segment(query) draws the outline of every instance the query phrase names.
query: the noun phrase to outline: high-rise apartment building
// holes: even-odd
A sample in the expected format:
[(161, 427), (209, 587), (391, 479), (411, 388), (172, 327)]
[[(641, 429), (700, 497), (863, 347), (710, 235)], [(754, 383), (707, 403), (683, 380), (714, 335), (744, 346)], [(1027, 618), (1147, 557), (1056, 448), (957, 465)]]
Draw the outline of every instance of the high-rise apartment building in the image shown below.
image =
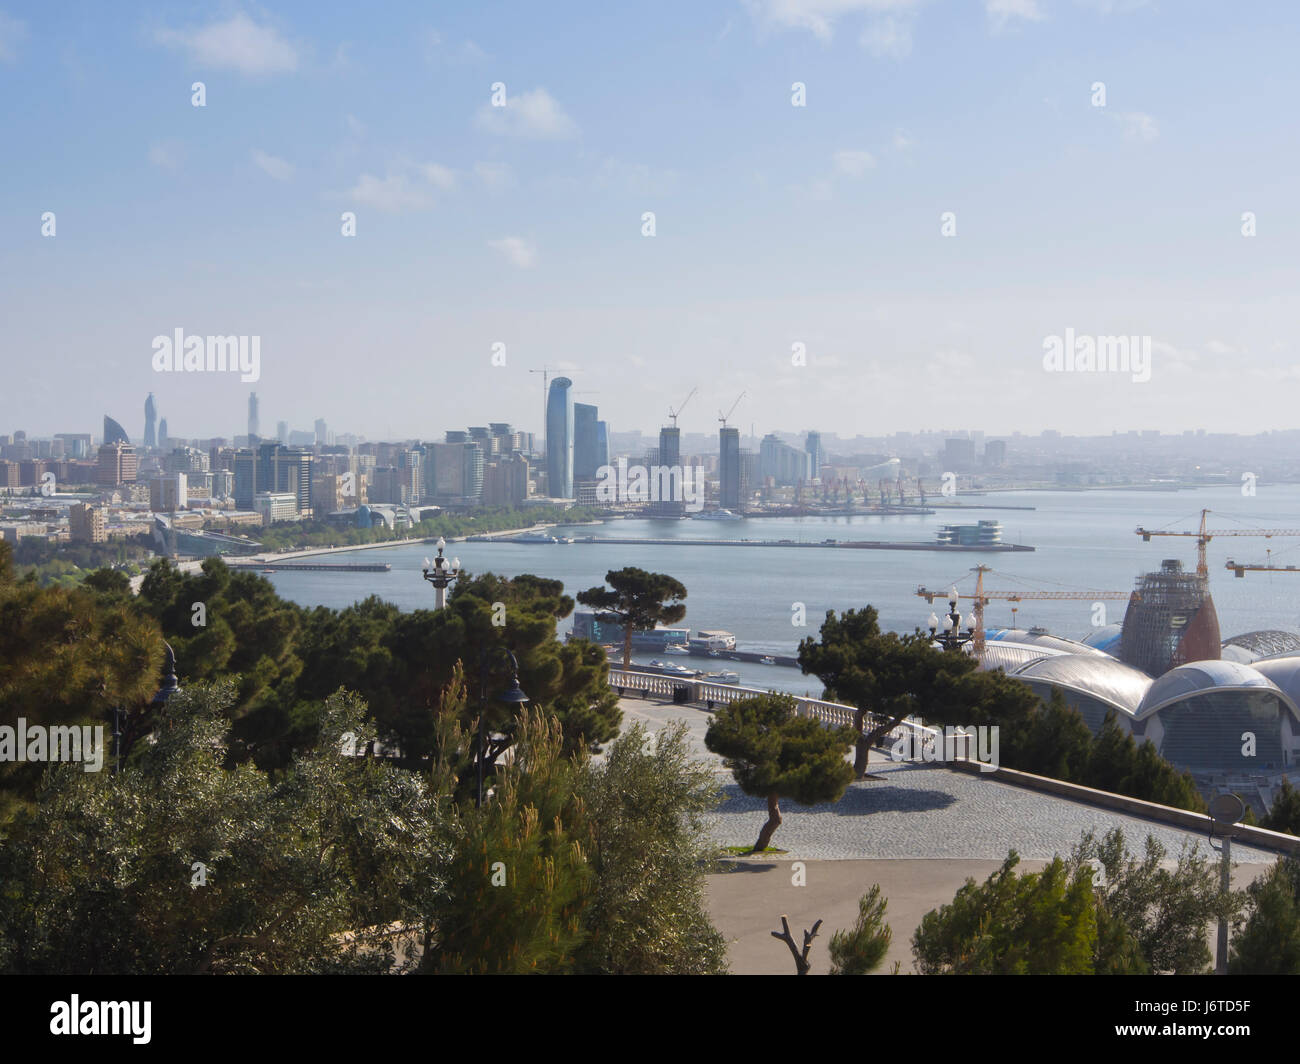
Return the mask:
[(100, 543), (107, 542), (107, 520), (105, 508), (77, 502), (69, 510), (69, 529), (71, 541), (77, 543)]
[(741, 465), (740, 434), (738, 428), (723, 426), (719, 433), (719, 504), (723, 508), (738, 512), (741, 506)]
[(811, 457), (807, 451), (798, 449), (787, 444), (774, 434), (768, 434), (761, 440), (759, 455), (759, 476), (765, 483), (769, 478), (778, 486), (788, 486), (812, 479), (809, 474)]
[(146, 449), (151, 449), (158, 446), (156, 431), (157, 411), (153, 393), (149, 392), (144, 406), (145, 424), (143, 440), (143, 444)]
[(810, 479), (817, 479), (820, 475), (820, 469), (825, 463), (825, 455), (822, 448), (821, 432), (811, 431), (806, 435), (805, 450), (809, 455)]
[(118, 442), (101, 444), (97, 454), (96, 484), (110, 487), (122, 484), (135, 483), (138, 473), (139, 459), (134, 447), (129, 444)]
[(250, 446), (254, 446), (254, 437), (259, 436), (259, 406), (257, 394), (254, 392), (249, 394), (248, 405), (248, 414), (247, 421), (249, 441)]
[(150, 481), (150, 507), (154, 512), (171, 513), (186, 509), (188, 505), (188, 487), (187, 474), (180, 472), (162, 474)]
[(574, 414), (573, 475), (575, 481), (595, 480), (600, 463), (598, 459), (598, 428), (597, 407), (589, 404), (575, 403), (573, 407)]

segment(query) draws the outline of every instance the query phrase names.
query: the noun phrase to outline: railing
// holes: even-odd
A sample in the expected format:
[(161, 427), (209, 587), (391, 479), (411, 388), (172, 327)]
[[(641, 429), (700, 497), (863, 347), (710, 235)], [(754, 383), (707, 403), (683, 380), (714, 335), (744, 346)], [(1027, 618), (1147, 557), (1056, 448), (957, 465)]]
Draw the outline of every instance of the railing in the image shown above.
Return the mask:
[[(656, 696), (671, 700), (676, 689), (686, 688), (686, 700), (690, 703), (704, 703), (711, 709), (714, 705), (770, 693), (766, 690), (662, 674), (641, 672), (610, 667), (608, 683), (622, 694), (645, 698)], [(793, 696), (796, 701), (796, 713), (801, 716), (811, 716), (829, 725), (853, 726), (857, 711), (854, 707), (822, 700)], [(895, 740), (912, 736), (916, 742), (942, 739), (943, 731), (930, 728), (913, 719), (905, 719), (883, 736), (883, 740)], [(867, 722), (873, 726), (885, 723), (885, 719), (868, 713)]]

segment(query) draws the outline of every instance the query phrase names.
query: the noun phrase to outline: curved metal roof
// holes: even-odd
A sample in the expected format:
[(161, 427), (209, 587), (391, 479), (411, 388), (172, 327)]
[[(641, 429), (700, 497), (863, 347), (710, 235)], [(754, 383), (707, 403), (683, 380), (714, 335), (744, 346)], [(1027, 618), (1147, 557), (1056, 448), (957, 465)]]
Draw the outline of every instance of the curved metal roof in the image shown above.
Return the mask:
[(989, 642), (1001, 641), (1035, 647), (1050, 651), (1068, 654), (1103, 654), (1085, 643), (1040, 632), (1032, 632), (1020, 629), (988, 629), (986, 633), (986, 648)]
[(1295, 703), (1280, 687), (1253, 665), (1225, 660), (1205, 660), (1181, 665), (1166, 673), (1153, 682), (1142, 702), (1137, 715), (1144, 718), (1173, 703), (1194, 695), (1215, 690), (1238, 690), (1261, 689), (1273, 692), (1296, 713), (1300, 715)]
[(1300, 634), (1283, 630), (1257, 630), (1230, 637), (1222, 642), (1224, 647), (1238, 647), (1252, 654), (1252, 660), (1300, 651)]
[(1028, 663), (1016, 671), (1016, 677), (1053, 684), (1100, 700), (1132, 717), (1136, 714), (1154, 681), (1143, 671), (1107, 656), (1092, 654), (1068, 654), (1042, 658)]
[(1281, 689), (1294, 705), (1300, 706), (1300, 655), (1292, 654), (1255, 662), (1250, 667), (1264, 676)]
[(1118, 646), (1122, 633), (1122, 624), (1114, 623), (1095, 628), (1083, 640), (1084, 644), (1095, 649), (1108, 653)]

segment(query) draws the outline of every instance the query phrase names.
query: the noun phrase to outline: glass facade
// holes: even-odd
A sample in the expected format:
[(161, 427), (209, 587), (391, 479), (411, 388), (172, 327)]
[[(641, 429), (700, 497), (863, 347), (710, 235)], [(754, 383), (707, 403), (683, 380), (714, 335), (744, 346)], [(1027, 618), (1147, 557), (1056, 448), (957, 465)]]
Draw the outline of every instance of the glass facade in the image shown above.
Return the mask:
[(569, 378), (559, 377), (551, 381), (548, 393), (546, 435), (546, 462), (549, 496), (559, 498), (572, 498), (574, 474), (574, 407), (571, 390), (572, 382)]

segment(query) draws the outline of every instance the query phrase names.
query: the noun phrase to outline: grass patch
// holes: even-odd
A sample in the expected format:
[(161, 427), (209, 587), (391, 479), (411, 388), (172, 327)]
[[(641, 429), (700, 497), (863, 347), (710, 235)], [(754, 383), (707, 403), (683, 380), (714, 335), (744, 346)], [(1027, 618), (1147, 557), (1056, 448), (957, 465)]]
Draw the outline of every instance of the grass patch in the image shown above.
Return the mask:
[[(735, 856), (755, 854), (752, 846), (747, 845), (745, 846), (737, 846), (723, 847), (721, 852), (727, 855)], [(775, 855), (787, 854), (789, 851), (769, 846), (761, 852), (762, 854)]]

